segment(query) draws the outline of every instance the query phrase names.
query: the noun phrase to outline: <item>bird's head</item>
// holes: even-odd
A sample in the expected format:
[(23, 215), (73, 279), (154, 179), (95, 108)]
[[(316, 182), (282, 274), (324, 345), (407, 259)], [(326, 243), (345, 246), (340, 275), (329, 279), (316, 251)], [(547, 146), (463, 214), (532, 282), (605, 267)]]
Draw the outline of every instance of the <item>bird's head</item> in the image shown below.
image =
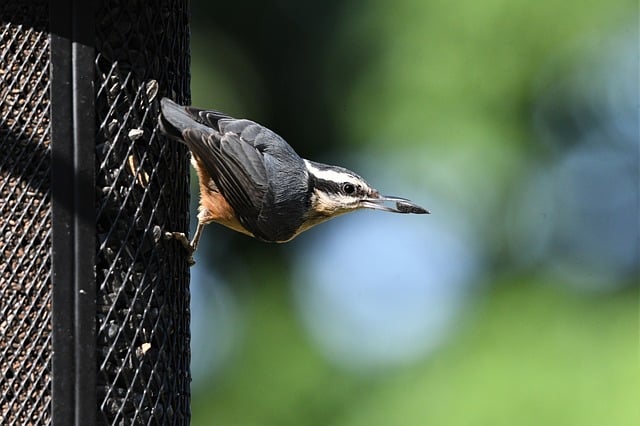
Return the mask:
[(345, 213), (361, 209), (372, 209), (398, 213), (428, 214), (429, 211), (404, 198), (382, 195), (357, 174), (345, 168), (305, 160), (311, 183), (311, 209), (309, 213), (310, 226)]

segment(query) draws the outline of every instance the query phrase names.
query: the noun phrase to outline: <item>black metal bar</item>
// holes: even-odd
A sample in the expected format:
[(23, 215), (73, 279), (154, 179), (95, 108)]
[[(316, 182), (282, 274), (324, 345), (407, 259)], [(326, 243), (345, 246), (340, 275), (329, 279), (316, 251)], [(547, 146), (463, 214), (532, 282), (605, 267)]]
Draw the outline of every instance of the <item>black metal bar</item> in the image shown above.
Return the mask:
[(52, 417), (54, 425), (95, 425), (96, 406), (95, 375), (95, 308), (95, 215), (94, 211), (95, 163), (95, 118), (93, 80), (94, 76), (93, 60), (95, 56), (94, 47), (93, 2), (78, 0), (52, 0), (50, 9), (51, 37), (51, 51), (52, 213), (52, 324), (53, 328), (52, 395)]
[(71, 120), (72, 106), (70, 97), (71, 77), (71, 63), (70, 58), (71, 42), (61, 30), (69, 27), (71, 17), (61, 1), (57, 6), (51, 7), (51, 82), (52, 182), (51, 186), (52, 198), (52, 344), (53, 348), (52, 361), (52, 419), (55, 424), (73, 424), (74, 411), (73, 375), (64, 373), (73, 371), (74, 349), (73, 326), (73, 273), (74, 267), (73, 226), (73, 194), (70, 190), (73, 186), (73, 124)]
[(75, 268), (75, 342), (76, 354), (75, 363), (76, 371), (75, 384), (77, 397), (75, 407), (77, 425), (90, 425), (95, 423), (97, 403), (96, 388), (96, 331), (95, 326), (96, 302), (95, 255), (96, 240), (95, 203), (95, 163), (96, 129), (95, 116), (94, 67), (95, 52), (94, 43), (95, 34), (94, 17), (94, 2), (86, 0), (74, 0), (74, 37), (72, 46), (73, 56), (73, 100), (75, 164), (76, 232), (75, 245), (76, 261)]

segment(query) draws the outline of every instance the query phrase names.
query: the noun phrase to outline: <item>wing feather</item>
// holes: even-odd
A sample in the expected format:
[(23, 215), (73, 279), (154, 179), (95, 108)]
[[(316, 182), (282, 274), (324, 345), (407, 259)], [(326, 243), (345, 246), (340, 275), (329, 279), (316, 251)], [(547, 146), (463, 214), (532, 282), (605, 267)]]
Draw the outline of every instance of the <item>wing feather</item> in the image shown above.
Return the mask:
[(183, 134), (185, 141), (202, 166), (213, 179), (221, 193), (234, 210), (240, 221), (253, 233), (257, 232), (257, 218), (264, 204), (268, 186), (267, 174), (265, 168), (263, 154), (251, 145), (243, 141), (236, 133), (225, 133), (222, 137), (217, 133), (203, 134), (199, 130), (187, 129)]

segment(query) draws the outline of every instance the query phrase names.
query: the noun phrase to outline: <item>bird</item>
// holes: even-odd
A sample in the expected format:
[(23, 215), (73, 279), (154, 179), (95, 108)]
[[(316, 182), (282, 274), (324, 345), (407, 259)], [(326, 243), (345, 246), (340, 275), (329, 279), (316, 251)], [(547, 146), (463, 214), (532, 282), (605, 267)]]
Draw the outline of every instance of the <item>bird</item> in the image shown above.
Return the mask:
[(183, 232), (169, 232), (166, 237), (178, 239), (192, 254), (197, 248), (204, 226), (215, 222), (262, 241), (281, 243), (290, 241), (313, 226), (343, 214), (362, 209), (371, 209), (397, 213), (429, 214), (428, 210), (404, 198), (382, 195), (358, 174), (345, 168), (304, 159), (280, 136), (268, 128), (248, 119), (237, 119), (218, 111), (180, 105), (165, 96), (160, 102), (159, 130), (166, 136), (187, 146), (191, 154), (191, 162), (198, 176), (200, 193), (197, 228), (191, 242)]

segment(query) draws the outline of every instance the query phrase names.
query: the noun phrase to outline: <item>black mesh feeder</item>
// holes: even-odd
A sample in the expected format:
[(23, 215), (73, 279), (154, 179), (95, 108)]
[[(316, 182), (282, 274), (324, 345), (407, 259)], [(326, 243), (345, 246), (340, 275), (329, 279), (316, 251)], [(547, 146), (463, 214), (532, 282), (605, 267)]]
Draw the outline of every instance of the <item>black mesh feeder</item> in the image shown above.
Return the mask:
[(0, 424), (15, 425), (143, 425), (188, 424), (190, 419), (189, 322), (189, 276), (186, 252), (177, 241), (162, 239), (163, 232), (188, 230), (189, 170), (186, 148), (158, 134), (159, 99), (166, 95), (180, 103), (189, 103), (189, 41), (187, 0), (126, 1), (34, 0), (1, 2), (0, 8), (0, 256)]

